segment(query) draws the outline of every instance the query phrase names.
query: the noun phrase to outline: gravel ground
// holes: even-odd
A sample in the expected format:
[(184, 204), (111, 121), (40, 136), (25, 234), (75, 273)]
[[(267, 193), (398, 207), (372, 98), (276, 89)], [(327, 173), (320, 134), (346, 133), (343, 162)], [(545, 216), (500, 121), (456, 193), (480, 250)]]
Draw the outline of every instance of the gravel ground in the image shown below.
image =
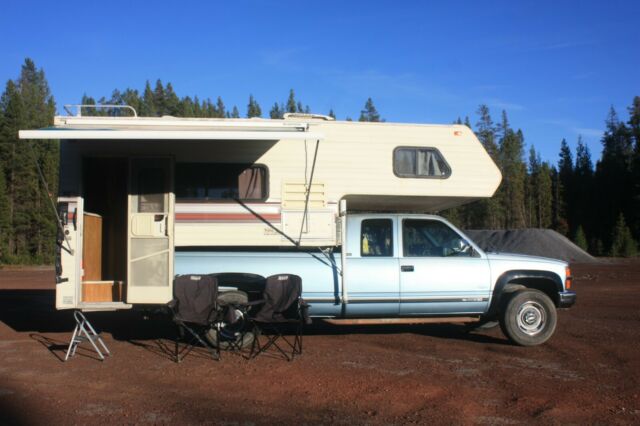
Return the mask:
[(458, 325), (385, 326), (331, 326), (319, 323), (310, 328), (304, 338), (304, 355), (290, 363), (265, 355), (249, 362), (233, 353), (224, 353), (219, 363), (196, 353), (177, 366), (163, 350), (171, 331), (165, 323), (145, 319), (133, 312), (87, 314), (102, 333), (114, 356), (101, 363), (84, 350), (66, 364), (61, 361), (74, 324), (70, 312), (56, 312), (53, 308), (53, 272), (48, 270), (0, 270), (0, 424), (439, 424), (640, 424), (640, 261), (573, 265), (578, 302), (574, 308), (560, 312), (557, 333), (544, 345), (528, 349), (509, 344), (498, 329), (469, 333)]

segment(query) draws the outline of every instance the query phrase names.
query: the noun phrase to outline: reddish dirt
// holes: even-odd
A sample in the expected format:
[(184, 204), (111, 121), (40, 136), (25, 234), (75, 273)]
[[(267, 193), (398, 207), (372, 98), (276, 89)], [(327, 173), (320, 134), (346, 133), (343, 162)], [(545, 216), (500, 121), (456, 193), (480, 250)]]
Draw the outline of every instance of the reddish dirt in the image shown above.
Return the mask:
[(219, 363), (196, 353), (179, 364), (173, 363), (157, 342), (168, 344), (171, 330), (166, 323), (144, 319), (135, 312), (97, 313), (87, 314), (103, 335), (114, 356), (100, 363), (85, 349), (66, 364), (61, 361), (74, 324), (70, 313), (53, 310), (53, 273), (48, 270), (0, 271), (0, 424), (146, 424), (258, 424), (289, 423), (302, 424), (503, 424), (533, 423), (554, 424), (640, 424), (640, 260), (625, 262), (573, 266), (579, 303), (570, 310), (560, 311), (557, 332), (545, 345), (529, 349), (508, 344), (499, 329), (469, 333), (456, 325), (346, 327), (315, 324), (304, 337), (304, 355), (290, 363), (264, 355), (250, 362), (233, 353), (224, 353)]

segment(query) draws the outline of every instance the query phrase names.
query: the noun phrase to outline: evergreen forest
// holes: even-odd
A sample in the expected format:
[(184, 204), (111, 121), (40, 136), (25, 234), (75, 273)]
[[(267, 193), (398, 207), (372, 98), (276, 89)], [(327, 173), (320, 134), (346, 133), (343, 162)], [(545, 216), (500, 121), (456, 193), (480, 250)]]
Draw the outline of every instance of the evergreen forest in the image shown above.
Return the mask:
[[(605, 129), (601, 138), (602, 155), (594, 160), (588, 147), (579, 137), (574, 151), (566, 140), (559, 141), (559, 154), (556, 162), (543, 161), (533, 144), (526, 145), (524, 132), (511, 126), (505, 110), (493, 115), (487, 105), (479, 105), (474, 118), (458, 119), (454, 122), (471, 127), (502, 172), (503, 180), (494, 197), (439, 213), (463, 229), (551, 228), (565, 235), (592, 254), (602, 256), (636, 256), (640, 239), (640, 96), (634, 96), (627, 110), (620, 115), (612, 107), (603, 113)], [(54, 256), (56, 226), (49, 197), (57, 194), (59, 147), (56, 141), (18, 141), (18, 130), (42, 128), (52, 124), (56, 105), (43, 71), (31, 59), (26, 59), (17, 78), (7, 82), (0, 99), (0, 264), (52, 264)], [(154, 86), (147, 81), (142, 92), (135, 89), (114, 90), (109, 97), (94, 98), (85, 94), (80, 101), (86, 105), (104, 104), (131, 105), (143, 116), (224, 117), (234, 118), (249, 117), (282, 118), (285, 113), (303, 113), (316, 112), (296, 98), (294, 90), (290, 90), (286, 100), (274, 102), (268, 110), (263, 110), (253, 95), (249, 95), (246, 105), (229, 107), (221, 100), (177, 95), (171, 83), (158, 80)], [(384, 121), (369, 97), (356, 115), (359, 121)], [(109, 115), (121, 112), (111, 108), (83, 108), (82, 115)], [(331, 109), (325, 113), (335, 118), (337, 114)]]

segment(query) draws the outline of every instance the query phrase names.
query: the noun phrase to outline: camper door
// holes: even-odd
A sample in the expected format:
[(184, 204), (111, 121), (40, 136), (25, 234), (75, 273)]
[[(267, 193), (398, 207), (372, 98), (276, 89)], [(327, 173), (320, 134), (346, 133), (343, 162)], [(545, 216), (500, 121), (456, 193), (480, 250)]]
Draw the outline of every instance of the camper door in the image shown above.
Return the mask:
[(58, 213), (61, 223), (58, 231), (55, 263), (56, 277), (56, 309), (74, 309), (79, 305), (82, 270), (82, 253), (83, 199), (78, 196), (75, 197), (58, 197)]
[(130, 160), (130, 184), (128, 200), (129, 207), (128, 236), (128, 270), (127, 303), (168, 303), (172, 297), (173, 264), (174, 258), (174, 205), (173, 182), (173, 158), (135, 158)]

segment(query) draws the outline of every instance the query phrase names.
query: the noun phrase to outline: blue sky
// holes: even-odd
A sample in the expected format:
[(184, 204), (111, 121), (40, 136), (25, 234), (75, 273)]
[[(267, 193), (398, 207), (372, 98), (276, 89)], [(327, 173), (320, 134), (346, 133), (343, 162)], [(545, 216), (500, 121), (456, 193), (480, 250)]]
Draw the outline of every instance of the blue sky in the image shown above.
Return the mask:
[(505, 108), (513, 126), (523, 130), (527, 144), (534, 144), (544, 159), (556, 162), (560, 139), (566, 138), (573, 148), (580, 133), (598, 158), (600, 151), (600, 139), (609, 107), (613, 105), (626, 121), (626, 109), (635, 95), (640, 95), (640, 1), (463, 1), (451, 2), (357, 1), (287, 2), (283, 1), (123, 2), (38, 2), (22, 0), (3, 3), (0, 19), (0, 80), (15, 78), (25, 57), (30, 57), (44, 69), (58, 105), (78, 103), (84, 92), (96, 98), (109, 95), (114, 88), (143, 88), (145, 80), (171, 81), (179, 96), (222, 97), (227, 106), (237, 105), (244, 114), (249, 94), (254, 95), (266, 113), (275, 100), (285, 101), (290, 87), (314, 112), (327, 113), (332, 107), (340, 119), (356, 117), (369, 95), (386, 121), (444, 123), (469, 114), (473, 124), (478, 104), (488, 104), (496, 121)]

